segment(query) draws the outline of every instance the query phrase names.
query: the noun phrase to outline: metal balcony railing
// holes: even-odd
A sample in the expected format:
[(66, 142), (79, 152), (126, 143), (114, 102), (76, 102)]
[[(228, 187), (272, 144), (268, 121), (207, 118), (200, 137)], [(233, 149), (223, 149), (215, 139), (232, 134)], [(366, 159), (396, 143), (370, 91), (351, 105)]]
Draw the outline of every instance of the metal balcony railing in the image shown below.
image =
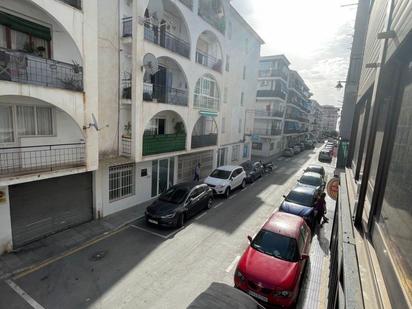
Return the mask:
[(276, 136), (281, 135), (282, 131), (280, 128), (276, 128), (260, 129), (256, 128), (253, 130), (253, 134), (255, 135), (268, 136)]
[(208, 67), (216, 71), (221, 73), (222, 71), (222, 60), (212, 56), (200, 50), (197, 50), (196, 53), (196, 62), (203, 65)]
[(131, 141), (132, 141), (131, 137), (123, 136), (122, 135), (121, 144), (121, 155), (126, 157), (130, 157), (131, 155)]
[(285, 118), (288, 119), (297, 120), (301, 122), (309, 123), (309, 119), (306, 118), (301, 116), (290, 114), (287, 113)]
[(296, 134), (308, 132), (308, 129), (307, 128), (305, 129), (288, 128), (284, 128), (284, 134), (292, 134), (296, 133)]
[(218, 111), (220, 102), (219, 98), (209, 97), (197, 94), (195, 94), (194, 101), (194, 108), (203, 109), (213, 111)]
[(205, 1), (205, 3), (201, 2), (199, 2), (199, 6), (198, 15), (204, 19), (204, 20), (223, 34), (225, 34), (225, 29), (226, 25), (225, 22), (225, 18), (220, 16), (220, 14), (216, 11), (214, 9), (210, 3), (209, 1)]
[(286, 97), (287, 93), (282, 91), (274, 90), (258, 90), (257, 93), (257, 97), (278, 97), (282, 99), (286, 99)]
[(191, 57), (190, 56), (190, 44), (182, 39), (165, 30), (162, 30), (162, 27), (156, 26), (149, 23), (145, 22), (144, 27), (144, 37), (146, 40), (158, 45), (169, 50), (187, 58)]
[(133, 22), (132, 17), (126, 17), (122, 19), (123, 28), (122, 35), (124, 37), (131, 37), (132, 35)]
[(126, 79), (122, 79), (121, 85), (122, 91), (122, 98), (125, 99), (131, 99), (131, 93), (132, 87), (131, 89), (132, 83), (131, 77)]
[(48, 59), (32, 55), (27, 53), (0, 48), (0, 80), (8, 81), (26, 84), (30, 84), (48, 87), (58, 88), (76, 91), (83, 91), (83, 68), (77, 64), (71, 64), (58, 61), (52, 59)]
[(188, 106), (188, 92), (185, 90), (168, 87), (161, 85), (152, 84), (148, 83), (144, 83), (143, 88), (143, 100), (145, 101), (162, 103), (183, 106)]
[(259, 77), (278, 77), (283, 78), (286, 82), (288, 78), (287, 73), (284, 73), (283, 71), (275, 69), (270, 69), (266, 70), (259, 70)]
[(275, 117), (282, 118), (284, 113), (284, 111), (274, 110), (269, 111), (261, 110), (256, 110), (255, 112), (255, 116), (258, 117)]
[(217, 145), (217, 134), (213, 133), (209, 134), (201, 135), (193, 135), (191, 141), (191, 148), (199, 148), (204, 147), (213, 146)]
[(45, 145), (35, 146), (13, 147), (0, 148), (0, 177), (13, 176), (59, 170), (69, 168), (86, 166), (85, 143), (73, 143), (71, 144), (65, 144)]
[(186, 134), (166, 134), (162, 135), (144, 135), (143, 140), (143, 156), (152, 155), (170, 152), (181, 151), (185, 150), (186, 138)]
[(78, 9), (81, 9), (82, 8), (81, 4), (81, 0), (59, 0), (69, 5)]

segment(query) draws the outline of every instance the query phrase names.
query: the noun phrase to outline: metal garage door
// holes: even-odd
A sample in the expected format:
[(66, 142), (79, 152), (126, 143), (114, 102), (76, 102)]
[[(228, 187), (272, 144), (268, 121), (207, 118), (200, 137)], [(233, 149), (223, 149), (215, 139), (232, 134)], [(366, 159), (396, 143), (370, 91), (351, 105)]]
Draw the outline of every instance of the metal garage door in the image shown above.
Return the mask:
[(14, 248), (18, 247), (30, 242), (81, 223), (86, 222), (91, 220), (93, 216), (92, 207), (92, 173), (79, 174), (61, 177), (15, 185), (9, 187), (13, 244)]
[(200, 162), (201, 165), (200, 178), (204, 178), (208, 176), (211, 172), (213, 168), (213, 151), (208, 151), (204, 152), (201, 152), (187, 155), (183, 155), (178, 157), (178, 182), (192, 181), (194, 177), (194, 171), (197, 163)]

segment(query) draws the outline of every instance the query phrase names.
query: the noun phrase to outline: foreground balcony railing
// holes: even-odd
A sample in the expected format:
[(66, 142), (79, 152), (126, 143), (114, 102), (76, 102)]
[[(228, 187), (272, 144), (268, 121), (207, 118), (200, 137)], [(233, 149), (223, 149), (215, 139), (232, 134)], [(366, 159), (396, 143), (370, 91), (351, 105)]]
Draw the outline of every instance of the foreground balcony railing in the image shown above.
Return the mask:
[(85, 156), (85, 143), (73, 143), (71, 144), (64, 144), (48, 145), (34, 146), (16, 147), (0, 148), (0, 177), (15, 176), (43, 172), (54, 171), (68, 168), (81, 167), (86, 165)]
[(164, 86), (160, 85), (156, 85), (148, 83), (144, 83), (143, 92), (143, 100), (145, 101), (162, 103), (183, 106), (188, 106), (188, 94), (186, 90), (178, 89)]
[(274, 111), (256, 110), (255, 112), (255, 116), (258, 117), (275, 117), (282, 118), (284, 113), (284, 111), (280, 111), (276, 110)]
[(83, 68), (77, 64), (71, 64), (58, 61), (51, 59), (47, 59), (22, 52), (4, 49), (0, 49), (0, 80), (10, 81), (19, 83), (36, 85), (48, 87), (58, 88), (76, 91), (83, 91)]
[(256, 128), (253, 130), (253, 134), (255, 135), (268, 136), (276, 136), (281, 135), (282, 131), (280, 128), (274, 128), (262, 129)]
[(165, 134), (163, 135), (144, 135), (143, 140), (143, 156), (152, 155), (170, 152), (181, 151), (185, 150), (186, 134)]
[(151, 24), (146, 22), (144, 25), (144, 38), (149, 41), (160, 46), (187, 58), (191, 57), (190, 56), (190, 44), (182, 39), (181, 39), (169, 32), (162, 30), (161, 27), (155, 26)]
[(131, 90), (132, 80), (128, 78), (126, 79), (122, 79), (121, 85), (122, 89), (122, 98), (125, 99), (131, 99)]
[(258, 90), (257, 93), (257, 97), (277, 97), (282, 99), (286, 99), (286, 97), (287, 93), (281, 91), (275, 90)]
[(191, 148), (199, 148), (204, 147), (213, 146), (217, 145), (217, 134), (213, 133), (209, 134), (192, 136), (191, 143)]
[(284, 134), (288, 134), (303, 133), (308, 132), (308, 131), (307, 127), (306, 129), (295, 129), (285, 128), (284, 130)]
[(284, 73), (283, 71), (275, 69), (270, 69), (266, 70), (259, 70), (259, 77), (278, 77), (283, 78), (286, 82), (288, 78), (287, 73)]
[(209, 110), (214, 111), (218, 111), (219, 109), (219, 102), (220, 102), (219, 98), (209, 97), (201, 95), (195, 94), (194, 101), (194, 108)]
[(196, 53), (196, 62), (203, 65), (208, 67), (216, 71), (221, 73), (222, 71), (222, 60), (207, 54), (199, 50), (197, 50)]
[(130, 157), (131, 155), (131, 137), (123, 136), (122, 135), (121, 144), (121, 155), (126, 157)]
[(308, 119), (304, 117), (295, 115), (287, 114), (286, 113), (286, 117), (284, 118), (289, 119), (297, 120), (301, 122), (309, 123), (309, 119)]
[(78, 9), (81, 9), (81, 0), (59, 0), (69, 5)]
[(123, 30), (122, 35), (124, 37), (131, 37), (132, 35), (132, 28), (133, 26), (132, 17), (126, 17), (122, 19), (123, 26)]

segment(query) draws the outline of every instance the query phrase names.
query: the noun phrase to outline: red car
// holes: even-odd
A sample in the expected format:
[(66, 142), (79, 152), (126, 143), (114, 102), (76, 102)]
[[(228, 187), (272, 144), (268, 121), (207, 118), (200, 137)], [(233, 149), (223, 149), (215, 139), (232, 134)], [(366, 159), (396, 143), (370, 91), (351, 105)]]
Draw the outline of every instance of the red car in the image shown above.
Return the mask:
[(250, 245), (243, 254), (238, 264), (234, 278), (235, 286), (247, 293), (266, 305), (274, 305), (284, 307), (290, 307), (296, 302), (299, 291), (300, 282), (308, 256), (310, 248), (311, 234), (310, 229), (301, 217), (281, 212), (276, 212), (271, 216), (253, 240), (249, 235)]

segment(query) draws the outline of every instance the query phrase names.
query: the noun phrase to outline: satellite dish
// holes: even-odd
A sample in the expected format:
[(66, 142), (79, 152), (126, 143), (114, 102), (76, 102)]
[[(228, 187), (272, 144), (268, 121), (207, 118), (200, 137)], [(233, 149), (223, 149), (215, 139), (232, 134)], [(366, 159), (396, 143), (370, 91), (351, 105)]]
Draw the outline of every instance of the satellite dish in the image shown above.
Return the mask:
[(148, 74), (153, 75), (159, 70), (158, 65), (158, 61), (156, 57), (153, 54), (149, 53), (145, 55), (143, 59), (143, 67)]

